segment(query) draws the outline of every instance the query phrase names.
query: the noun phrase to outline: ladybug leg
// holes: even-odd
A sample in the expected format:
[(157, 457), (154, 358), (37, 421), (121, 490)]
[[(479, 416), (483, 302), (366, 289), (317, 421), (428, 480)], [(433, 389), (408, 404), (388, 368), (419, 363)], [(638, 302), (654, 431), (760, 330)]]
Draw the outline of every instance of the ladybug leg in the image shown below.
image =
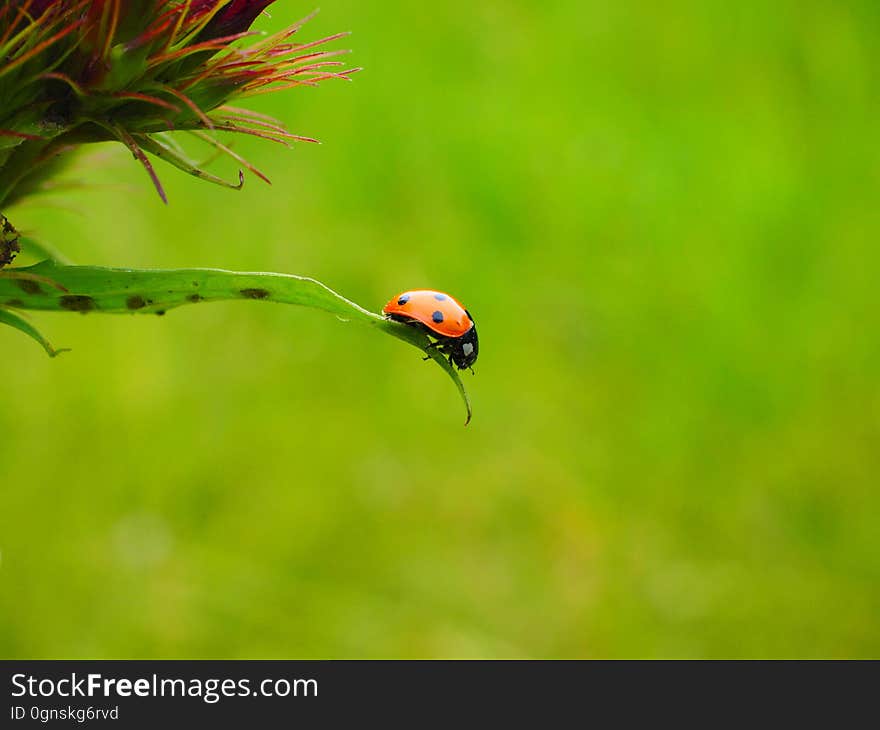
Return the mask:
[[(430, 350), (438, 348), (442, 353), (441, 340), (436, 340), (431, 342), (426, 346), (425, 350)], [(432, 358), (430, 354), (422, 358), (423, 361), (426, 361)]]

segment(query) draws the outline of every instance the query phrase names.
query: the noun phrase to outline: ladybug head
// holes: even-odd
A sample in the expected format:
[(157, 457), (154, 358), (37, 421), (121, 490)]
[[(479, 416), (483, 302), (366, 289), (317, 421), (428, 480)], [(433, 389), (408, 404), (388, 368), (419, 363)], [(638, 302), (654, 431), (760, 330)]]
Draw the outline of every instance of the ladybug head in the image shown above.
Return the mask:
[(458, 368), (462, 370), (470, 368), (477, 359), (478, 353), (478, 339), (475, 324), (465, 333), (451, 342), (450, 355), (453, 362)]

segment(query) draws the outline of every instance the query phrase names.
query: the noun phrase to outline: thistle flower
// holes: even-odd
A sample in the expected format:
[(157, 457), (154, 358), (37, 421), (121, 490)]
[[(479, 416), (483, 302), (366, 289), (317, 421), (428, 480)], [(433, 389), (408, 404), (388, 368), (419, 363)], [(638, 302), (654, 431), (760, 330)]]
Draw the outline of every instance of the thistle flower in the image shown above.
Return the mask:
[(283, 144), (313, 140), (288, 133), (276, 119), (228, 105), (231, 100), (319, 82), (331, 78), (347, 79), (359, 69), (347, 68), (336, 57), (345, 51), (321, 49), (344, 33), (301, 44), (292, 40), (307, 18), (274, 35), (261, 37), (249, 27), (273, 0), (0, 0), (0, 209), (38, 188), (57, 169), (66, 152), (90, 142), (116, 141), (124, 145), (145, 168), (163, 201), (167, 199), (147, 153), (203, 179), (237, 189), (244, 181), (241, 171), (237, 183), (229, 183), (209, 174), (187, 159), (170, 132), (190, 131), (265, 180), (265, 176), (214, 137), (216, 131), (249, 134)]

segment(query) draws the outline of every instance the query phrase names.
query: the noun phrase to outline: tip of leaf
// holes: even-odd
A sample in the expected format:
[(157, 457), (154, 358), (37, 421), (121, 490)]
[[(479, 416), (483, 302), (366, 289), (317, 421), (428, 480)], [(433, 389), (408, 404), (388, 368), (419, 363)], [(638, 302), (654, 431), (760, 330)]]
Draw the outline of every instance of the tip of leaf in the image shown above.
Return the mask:
[(49, 357), (54, 358), (58, 355), (63, 352), (69, 351), (69, 348), (56, 349), (50, 343), (34, 326), (20, 316), (7, 309), (0, 308), (0, 324), (4, 324), (18, 330), (29, 337), (42, 346)]
[(437, 352), (436, 348), (425, 349), (425, 353), (441, 367), (450, 377), (458, 390), (466, 409), (466, 420), (464, 425), (466, 426), (470, 423), (472, 416), (472, 409), (469, 397), (458, 373), (453, 365), (441, 354)]

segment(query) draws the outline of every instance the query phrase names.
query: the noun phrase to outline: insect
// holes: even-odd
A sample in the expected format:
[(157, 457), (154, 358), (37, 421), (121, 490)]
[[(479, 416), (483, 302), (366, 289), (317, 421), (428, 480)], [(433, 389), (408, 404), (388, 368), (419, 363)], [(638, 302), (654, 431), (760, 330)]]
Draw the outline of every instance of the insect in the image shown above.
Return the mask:
[(449, 357), (450, 362), (461, 370), (470, 369), (478, 357), (478, 339), (475, 324), (469, 312), (458, 302), (448, 294), (431, 290), (415, 290), (401, 293), (390, 300), (383, 309), (383, 313), (390, 319), (423, 329), (429, 335), (437, 340), (430, 345)]

